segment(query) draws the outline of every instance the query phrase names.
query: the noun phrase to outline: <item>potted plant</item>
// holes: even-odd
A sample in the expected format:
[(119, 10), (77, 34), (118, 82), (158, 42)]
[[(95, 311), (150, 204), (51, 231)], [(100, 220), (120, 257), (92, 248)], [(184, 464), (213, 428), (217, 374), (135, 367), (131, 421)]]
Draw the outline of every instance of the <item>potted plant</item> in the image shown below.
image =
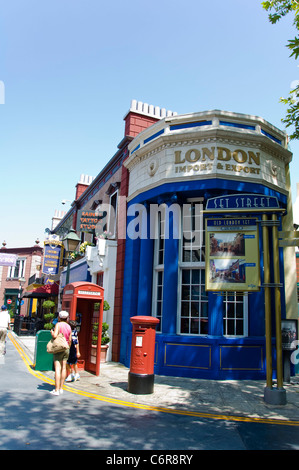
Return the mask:
[[(110, 308), (110, 307), (109, 303), (105, 300), (104, 299), (103, 309), (104, 311), (108, 311)], [(96, 302), (94, 305), (94, 311), (98, 311), (100, 307), (100, 302)]]
[(106, 345), (110, 342), (110, 338), (108, 334), (108, 331), (109, 327), (108, 323), (104, 322), (102, 324), (102, 330), (101, 345)]
[(102, 324), (101, 349), (101, 362), (106, 362), (107, 353), (109, 345), (110, 339), (108, 332), (109, 327), (108, 323), (104, 322)]
[(53, 327), (52, 321), (55, 315), (55, 314), (51, 312), (51, 310), (54, 306), (55, 308), (55, 302), (54, 302), (50, 300), (47, 300), (43, 302), (42, 306), (46, 311), (45, 315), (44, 313), (44, 318), (45, 322), (43, 328), (46, 330), (51, 330)]
[[(103, 321), (102, 326), (101, 347), (101, 362), (106, 362), (107, 351), (109, 346), (110, 338), (108, 334), (109, 324)], [(97, 345), (98, 337), (98, 323), (94, 323), (92, 327), (92, 345), (95, 346)], [(109, 303), (105, 300), (104, 299), (103, 310), (107, 312), (110, 308), (110, 307)], [(95, 311), (99, 310), (100, 306), (100, 302), (99, 304), (98, 302), (94, 304), (94, 309)]]
[(97, 345), (98, 335), (98, 323), (93, 323), (92, 326), (92, 345), (95, 346)]

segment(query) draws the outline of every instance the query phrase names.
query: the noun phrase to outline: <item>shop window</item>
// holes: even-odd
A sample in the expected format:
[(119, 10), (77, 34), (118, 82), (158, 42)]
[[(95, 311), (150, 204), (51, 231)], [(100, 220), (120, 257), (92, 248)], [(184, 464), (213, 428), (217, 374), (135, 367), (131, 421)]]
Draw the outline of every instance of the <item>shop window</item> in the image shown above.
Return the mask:
[(165, 211), (163, 211), (158, 213), (157, 217), (156, 226), (156, 234), (154, 248), (154, 263), (153, 286), (152, 314), (160, 320), (160, 322), (157, 326), (156, 331), (162, 331), (163, 298), (164, 274), (164, 261), (165, 239)]
[(205, 271), (202, 269), (181, 269), (181, 300), (180, 333), (187, 334), (201, 334), (208, 335), (208, 296), (205, 290)]
[(224, 294), (224, 299), (223, 303), (224, 307), (223, 322), (223, 336), (248, 336), (248, 295), (245, 293), (244, 295), (233, 292), (228, 292)]
[(203, 205), (199, 202), (191, 202), (183, 205), (183, 210), (182, 214), (183, 220), (183, 246), (182, 261), (187, 262), (196, 263), (205, 262), (204, 230), (203, 221)]
[(109, 215), (108, 228), (109, 226), (108, 232), (110, 232), (112, 238), (116, 236), (116, 232), (117, 212), (117, 205), (118, 195), (118, 191), (115, 191), (110, 197), (110, 208)]
[(202, 202), (196, 200), (183, 205), (182, 220), (183, 235), (181, 245), (181, 252), (179, 268), (180, 293), (178, 323), (178, 330), (179, 334), (208, 335), (208, 295), (205, 290), (205, 237), (203, 219), (203, 207)]
[(13, 266), (9, 267), (8, 272), (7, 278), (12, 279), (19, 279), (20, 277), (24, 277), (25, 273), (25, 266), (26, 258), (18, 258), (16, 264), (16, 266)]
[(101, 272), (97, 273), (97, 279), (96, 284), (102, 287), (103, 287), (104, 273), (105, 272)]

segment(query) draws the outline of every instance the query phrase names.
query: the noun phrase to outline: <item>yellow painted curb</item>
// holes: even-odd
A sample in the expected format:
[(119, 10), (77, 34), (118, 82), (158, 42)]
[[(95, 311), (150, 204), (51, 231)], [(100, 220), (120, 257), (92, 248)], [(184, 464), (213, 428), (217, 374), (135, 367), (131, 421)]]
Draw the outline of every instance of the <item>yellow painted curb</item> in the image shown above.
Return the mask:
[[(205, 413), (193, 411), (173, 409), (133, 403), (103, 396), (77, 389), (65, 385), (63, 388), (67, 391), (85, 397), (90, 398), (107, 403), (139, 409), (166, 413), (210, 419), (243, 422), (253, 422), (266, 424), (270, 424), (294, 426), (299, 426), (299, 421), (294, 421), (281, 419), (261, 418), (239, 416), (220, 414)], [(54, 380), (49, 378), (41, 372), (34, 370), (33, 363), (21, 346), (9, 332), (8, 336), (17, 350), (24, 362), (29, 372), (37, 378), (43, 381), (51, 384), (55, 384)]]

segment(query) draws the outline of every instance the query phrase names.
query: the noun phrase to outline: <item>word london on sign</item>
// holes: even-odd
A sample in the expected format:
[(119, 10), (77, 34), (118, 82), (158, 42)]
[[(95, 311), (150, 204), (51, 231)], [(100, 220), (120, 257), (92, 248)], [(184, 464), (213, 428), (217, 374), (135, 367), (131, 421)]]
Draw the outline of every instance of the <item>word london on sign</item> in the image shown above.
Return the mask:
[[(209, 163), (211, 162), (218, 161), (216, 169), (236, 172), (240, 172), (242, 171), (246, 173), (256, 174), (260, 174), (260, 169), (251, 165), (260, 166), (260, 152), (246, 151), (242, 149), (237, 149), (233, 151), (224, 147), (217, 147), (217, 154), (215, 146), (210, 148), (205, 147), (200, 150), (196, 148), (189, 149), (183, 156), (181, 151), (175, 151), (175, 165), (181, 165), (185, 163), (190, 163), (183, 166), (178, 166), (174, 169), (176, 173), (194, 171), (206, 171), (204, 170), (212, 171), (214, 163)], [(233, 164), (223, 163), (220, 162), (226, 162), (232, 160)], [(250, 166), (242, 166), (245, 162)], [(204, 163), (197, 164), (201, 161)]]

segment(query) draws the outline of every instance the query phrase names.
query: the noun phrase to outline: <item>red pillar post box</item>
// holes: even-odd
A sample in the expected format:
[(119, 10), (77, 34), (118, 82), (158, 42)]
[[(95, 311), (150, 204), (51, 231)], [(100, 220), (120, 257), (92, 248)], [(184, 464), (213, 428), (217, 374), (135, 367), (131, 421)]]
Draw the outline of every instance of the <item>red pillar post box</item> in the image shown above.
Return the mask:
[(129, 318), (133, 326), (131, 351), (130, 368), (128, 379), (128, 392), (136, 394), (148, 394), (153, 393), (154, 385), (154, 362), (156, 325), (160, 322), (157, 318), (149, 316), (137, 316)]

